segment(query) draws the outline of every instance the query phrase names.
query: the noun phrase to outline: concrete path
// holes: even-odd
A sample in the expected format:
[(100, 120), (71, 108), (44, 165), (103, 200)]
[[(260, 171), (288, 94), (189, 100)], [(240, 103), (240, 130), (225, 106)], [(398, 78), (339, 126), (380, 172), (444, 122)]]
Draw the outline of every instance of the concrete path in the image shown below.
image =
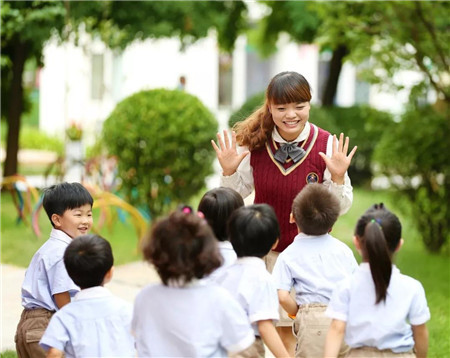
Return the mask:
[[(16, 328), (22, 311), (21, 300), (21, 287), (24, 276), (25, 269), (5, 264), (0, 264), (1, 278), (1, 339), (0, 352), (10, 349), (15, 351), (14, 336)], [(114, 294), (132, 303), (137, 293), (145, 286), (150, 283), (160, 281), (154, 269), (149, 264), (142, 262), (136, 262), (115, 267), (114, 274), (112, 281), (105, 286)]]

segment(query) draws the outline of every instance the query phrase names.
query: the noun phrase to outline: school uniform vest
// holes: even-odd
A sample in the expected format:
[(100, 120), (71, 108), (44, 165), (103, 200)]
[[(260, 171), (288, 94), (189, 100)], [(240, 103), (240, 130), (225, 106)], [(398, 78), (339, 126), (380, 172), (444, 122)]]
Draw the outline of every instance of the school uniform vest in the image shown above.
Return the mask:
[(325, 161), (317, 154), (320, 152), (326, 153), (327, 143), (330, 134), (326, 131), (310, 123), (311, 127), (309, 137), (304, 141), (297, 144), (306, 151), (306, 155), (299, 162), (295, 163), (289, 157), (284, 164), (279, 163), (274, 157), (276, 150), (280, 147), (280, 143), (275, 142), (272, 138), (268, 141), (264, 147), (251, 151), (250, 163), (253, 170), (253, 174), (255, 191), (255, 198), (254, 203), (266, 203), (272, 206), (274, 209), (280, 224), (280, 240), (275, 250), (281, 252), (291, 243), (298, 232), (296, 225), (288, 223), (293, 200), (303, 187), (308, 183), (323, 183), (323, 174), (326, 168)]

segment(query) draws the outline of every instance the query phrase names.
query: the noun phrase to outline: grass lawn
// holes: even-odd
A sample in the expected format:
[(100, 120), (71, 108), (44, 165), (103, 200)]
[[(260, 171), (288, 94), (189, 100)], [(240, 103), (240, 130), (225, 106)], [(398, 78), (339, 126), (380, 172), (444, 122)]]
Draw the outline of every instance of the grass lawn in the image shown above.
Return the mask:
[[(413, 226), (414, 218), (406, 217), (397, 210), (388, 192), (373, 192), (355, 188), (354, 201), (352, 207), (349, 212), (340, 218), (333, 229), (332, 234), (345, 242), (353, 248), (352, 240), (354, 226), (358, 218), (368, 207), (376, 202), (383, 202), (399, 216), (403, 226), (403, 236), (405, 243), (396, 258), (396, 263), (402, 273), (409, 275), (421, 281), (424, 287), (431, 312), (431, 319), (427, 324), (429, 331), (429, 357), (450, 357), (450, 313), (449, 309), (450, 283), (450, 271), (448, 250), (438, 255), (428, 253), (423, 246), (420, 236)], [(22, 223), (16, 224), (17, 215), (9, 193), (1, 193), (1, 232), (2, 236), (1, 247), (2, 254), (1, 262), (26, 267), (35, 251), (39, 248), (46, 239), (50, 230), (50, 224), (43, 211), (40, 215), (40, 226), (43, 236), (39, 239), (35, 237), (30, 227)], [(116, 265), (122, 264), (141, 259), (137, 249), (137, 238), (133, 227), (129, 221), (121, 222), (117, 217), (110, 229), (105, 227), (99, 232), (112, 243)], [(94, 224), (98, 219), (98, 212), (94, 212)], [(198, 199), (191, 202), (192, 206), (197, 207)], [(359, 261), (359, 256), (355, 251), (355, 255)]]

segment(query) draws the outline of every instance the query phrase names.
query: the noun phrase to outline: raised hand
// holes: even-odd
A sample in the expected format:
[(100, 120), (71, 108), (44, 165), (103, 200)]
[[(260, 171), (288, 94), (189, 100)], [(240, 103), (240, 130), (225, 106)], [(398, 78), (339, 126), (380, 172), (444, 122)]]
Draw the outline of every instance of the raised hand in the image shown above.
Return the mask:
[(319, 155), (323, 158), (330, 173), (332, 181), (338, 184), (343, 184), (346, 171), (348, 170), (351, 160), (357, 149), (356, 145), (347, 156), (349, 145), (349, 137), (346, 137), (344, 143), (344, 135), (345, 134), (341, 133), (338, 142), (336, 135), (333, 136), (333, 149), (331, 157), (327, 157), (324, 153), (320, 152)]
[(249, 150), (242, 153), (237, 152), (236, 140), (236, 136), (235, 132), (231, 132), (231, 141), (230, 141), (228, 133), (225, 129), (223, 132), (223, 139), (220, 133), (217, 134), (218, 143), (218, 147), (214, 141), (215, 140), (211, 140), (211, 143), (216, 153), (218, 159), (223, 171), (223, 175), (227, 176), (231, 175), (235, 173), (239, 165), (242, 161), (249, 153)]

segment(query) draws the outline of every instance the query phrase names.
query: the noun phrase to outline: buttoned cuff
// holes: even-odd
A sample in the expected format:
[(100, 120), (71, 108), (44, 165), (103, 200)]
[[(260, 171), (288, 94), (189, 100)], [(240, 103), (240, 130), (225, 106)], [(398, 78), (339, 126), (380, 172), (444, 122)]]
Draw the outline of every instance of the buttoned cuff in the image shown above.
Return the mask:
[(221, 185), (227, 187), (236, 187), (237, 185), (238, 179), (239, 177), (237, 171), (236, 172), (229, 176), (225, 176), (222, 174), (220, 175)]

